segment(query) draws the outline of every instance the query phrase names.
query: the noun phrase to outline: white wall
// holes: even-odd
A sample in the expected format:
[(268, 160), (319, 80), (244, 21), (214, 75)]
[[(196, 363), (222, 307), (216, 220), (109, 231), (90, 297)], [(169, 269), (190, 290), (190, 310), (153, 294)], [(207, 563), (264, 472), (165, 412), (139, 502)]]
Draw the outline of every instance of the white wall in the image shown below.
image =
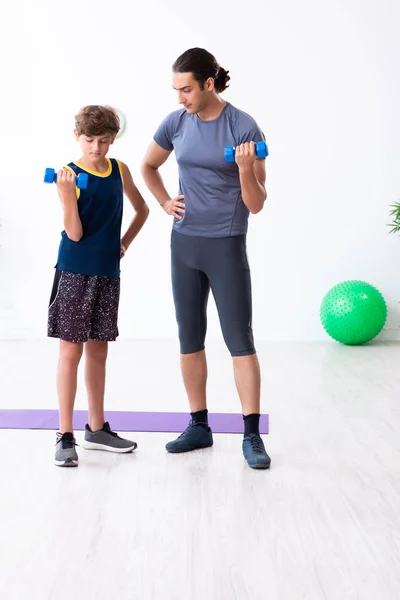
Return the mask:
[[(111, 153), (127, 163), (152, 210), (149, 221), (122, 263), (121, 338), (176, 338), (176, 332), (169, 278), (169, 239), (171, 222), (148, 193), (139, 174), (140, 161), (158, 123), (170, 111), (178, 107), (171, 85), (171, 64), (182, 51), (196, 45), (209, 49), (233, 77), (225, 98), (254, 116), (264, 130), (271, 150), (267, 161), (268, 201), (264, 211), (251, 219), (248, 243), (253, 276), (255, 339), (313, 340), (327, 338), (319, 323), (319, 304), (326, 291), (338, 281), (353, 278), (368, 280), (382, 291), (390, 308), (386, 337), (397, 336), (400, 319), (399, 238), (388, 235), (388, 206), (400, 197), (400, 92), (398, 79), (400, 6), (398, 0), (281, 1), (261, 0), (250, 2), (205, 1), (200, 5), (174, 0), (148, 2), (136, 10), (133, 2), (71, 0), (67, 3), (15, 1), (2, 16), (0, 43), (2, 60), (1, 128), (0, 249), (0, 337), (45, 337), (47, 308), (62, 221), (55, 188), (41, 183), (45, 166), (58, 166), (79, 156), (72, 133), (74, 116), (81, 106), (90, 103), (110, 103), (125, 112), (129, 125)], [(172, 158), (162, 171), (171, 195), (177, 192), (177, 170)], [(209, 338), (221, 337), (213, 303), (210, 307)], [(131, 215), (127, 204), (125, 224)]]

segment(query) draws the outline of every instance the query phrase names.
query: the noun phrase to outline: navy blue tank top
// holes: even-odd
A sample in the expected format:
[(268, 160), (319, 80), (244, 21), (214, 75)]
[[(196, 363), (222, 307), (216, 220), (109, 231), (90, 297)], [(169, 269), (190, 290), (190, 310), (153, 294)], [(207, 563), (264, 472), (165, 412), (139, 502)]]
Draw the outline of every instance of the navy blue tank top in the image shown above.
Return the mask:
[(83, 235), (79, 242), (75, 242), (69, 239), (65, 231), (61, 233), (62, 238), (60, 243), (56, 268), (78, 274), (116, 277), (120, 276), (120, 245), (123, 208), (123, 185), (122, 168), (119, 160), (107, 158), (108, 168), (105, 173), (99, 173), (91, 170), (78, 163), (70, 163), (67, 167), (77, 175), (82, 172), (88, 173), (88, 187), (83, 190), (77, 190), (79, 215), (82, 223)]

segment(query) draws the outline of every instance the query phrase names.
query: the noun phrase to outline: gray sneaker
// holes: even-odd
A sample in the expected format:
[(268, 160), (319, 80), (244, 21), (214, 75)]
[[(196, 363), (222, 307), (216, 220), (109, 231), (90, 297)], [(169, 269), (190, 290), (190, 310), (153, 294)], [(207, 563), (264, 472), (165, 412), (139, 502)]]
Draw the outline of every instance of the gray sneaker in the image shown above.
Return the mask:
[(72, 433), (66, 432), (63, 434), (57, 431), (56, 438), (56, 448), (54, 464), (57, 466), (68, 467), (74, 467), (78, 466), (79, 461), (77, 453), (75, 449), (76, 441)]
[(82, 445), (85, 449), (94, 450), (102, 450), (119, 453), (125, 453), (133, 451), (137, 448), (137, 443), (132, 441), (127, 440), (120, 437), (114, 432), (111, 430), (108, 422), (106, 422), (101, 429), (93, 432), (90, 428), (88, 424), (85, 427), (84, 441)]

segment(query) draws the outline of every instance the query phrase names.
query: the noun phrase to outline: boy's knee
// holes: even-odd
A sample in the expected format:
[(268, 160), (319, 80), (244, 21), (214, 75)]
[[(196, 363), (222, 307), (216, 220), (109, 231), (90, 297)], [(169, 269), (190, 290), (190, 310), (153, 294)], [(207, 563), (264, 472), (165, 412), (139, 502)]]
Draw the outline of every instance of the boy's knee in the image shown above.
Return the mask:
[(108, 351), (108, 344), (106, 341), (94, 340), (88, 340), (85, 345), (85, 351), (86, 355), (92, 358), (99, 360), (103, 360), (107, 357)]
[(72, 362), (79, 362), (82, 355), (83, 349), (83, 344), (79, 342), (72, 342), (64, 340), (61, 340), (60, 345), (60, 357), (65, 360)]

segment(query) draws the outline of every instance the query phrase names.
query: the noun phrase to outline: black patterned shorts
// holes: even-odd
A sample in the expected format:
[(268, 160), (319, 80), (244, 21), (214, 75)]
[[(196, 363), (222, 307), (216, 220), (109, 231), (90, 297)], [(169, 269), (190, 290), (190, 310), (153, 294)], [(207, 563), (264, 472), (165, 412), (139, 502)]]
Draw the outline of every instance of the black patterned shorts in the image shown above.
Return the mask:
[(120, 277), (90, 276), (56, 270), (48, 312), (48, 337), (53, 337), (72, 342), (83, 343), (90, 339), (102, 341), (114, 341), (119, 334), (117, 325), (120, 288)]

